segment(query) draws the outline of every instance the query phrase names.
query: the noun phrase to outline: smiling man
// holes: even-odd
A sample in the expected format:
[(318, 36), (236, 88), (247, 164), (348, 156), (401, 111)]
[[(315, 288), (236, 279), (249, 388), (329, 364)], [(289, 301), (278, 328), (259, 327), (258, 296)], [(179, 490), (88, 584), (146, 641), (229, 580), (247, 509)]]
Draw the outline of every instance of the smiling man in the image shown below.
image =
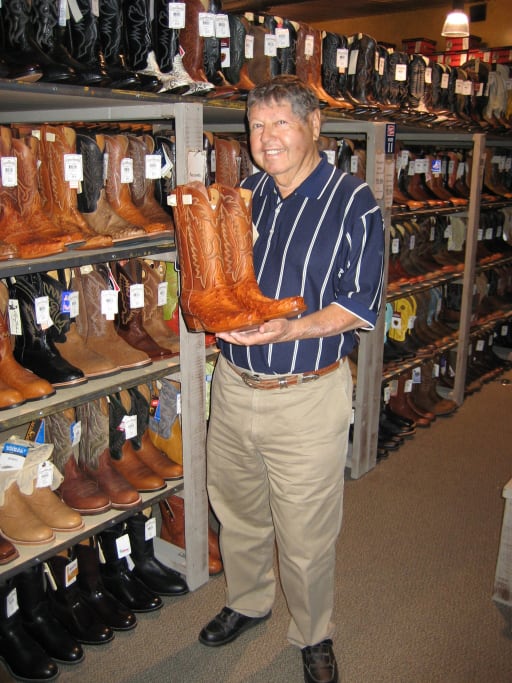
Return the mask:
[(352, 384), (349, 366), (344, 360), (357, 343), (357, 329), (372, 329), (377, 317), (382, 291), (384, 234), (381, 214), (368, 185), (336, 169), (319, 153), (317, 143), (321, 127), (320, 106), (314, 93), (295, 76), (280, 76), (251, 90), (246, 104), (252, 157), (262, 171), (244, 180), (243, 186), (252, 190), (252, 213), (256, 239), (253, 254), (258, 283), (264, 295), (277, 299), (299, 295), (306, 300), (307, 312), (297, 318), (271, 320), (252, 330), (217, 334), (221, 352), (214, 375), (208, 441), (208, 489), (211, 503), (220, 522), (220, 539), (227, 586), (227, 605), (200, 633), (199, 639), (204, 645), (219, 646), (229, 643), (245, 631), (270, 617), (275, 593), (274, 546), (278, 550), (279, 577), (291, 616), (287, 639), (302, 650), (305, 683), (335, 683), (340, 679), (333, 649), (333, 596), (336, 541), (341, 527), (344, 471), (352, 406)]

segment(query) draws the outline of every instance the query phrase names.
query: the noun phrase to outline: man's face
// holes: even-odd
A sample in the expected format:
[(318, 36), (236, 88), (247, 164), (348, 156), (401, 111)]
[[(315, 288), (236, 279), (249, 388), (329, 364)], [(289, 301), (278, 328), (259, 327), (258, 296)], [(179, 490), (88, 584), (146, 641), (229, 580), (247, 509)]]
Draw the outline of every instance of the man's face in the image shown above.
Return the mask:
[(276, 179), (278, 183), (282, 182), (287, 187), (293, 184), (295, 188), (309, 175), (318, 162), (317, 142), (320, 131), (320, 112), (316, 111), (310, 114), (305, 122), (293, 113), (289, 102), (267, 104), (256, 104), (251, 107), (248, 114), (251, 151), (256, 164)]

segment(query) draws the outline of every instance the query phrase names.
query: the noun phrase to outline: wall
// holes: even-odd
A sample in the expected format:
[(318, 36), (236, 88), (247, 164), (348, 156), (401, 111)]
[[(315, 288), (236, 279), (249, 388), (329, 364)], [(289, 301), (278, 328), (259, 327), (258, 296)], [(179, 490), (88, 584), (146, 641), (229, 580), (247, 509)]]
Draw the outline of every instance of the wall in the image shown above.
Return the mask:
[[(437, 41), (436, 50), (440, 51), (445, 49), (445, 39), (440, 35), (446, 14), (446, 8), (433, 7), (411, 12), (392, 13), (352, 19), (346, 19), (314, 24), (317, 28), (323, 28), (344, 35), (351, 35), (355, 33), (362, 32), (369, 34), (379, 41), (393, 43), (400, 50), (403, 38), (411, 38), (424, 37)], [(470, 34), (481, 37), (488, 47), (512, 46), (512, 0), (487, 0), (487, 16), (485, 21), (470, 24)], [(469, 15), (469, 4), (465, 4), (465, 8)]]

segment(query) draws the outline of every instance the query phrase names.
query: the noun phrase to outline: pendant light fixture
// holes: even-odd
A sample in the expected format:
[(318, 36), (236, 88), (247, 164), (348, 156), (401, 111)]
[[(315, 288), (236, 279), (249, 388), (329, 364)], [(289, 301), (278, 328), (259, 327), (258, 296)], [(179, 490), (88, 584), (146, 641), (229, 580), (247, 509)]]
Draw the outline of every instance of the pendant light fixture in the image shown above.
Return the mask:
[(445, 37), (466, 37), (470, 36), (468, 15), (464, 11), (464, 4), (463, 0), (453, 0), (452, 9), (447, 16), (442, 29), (441, 35)]

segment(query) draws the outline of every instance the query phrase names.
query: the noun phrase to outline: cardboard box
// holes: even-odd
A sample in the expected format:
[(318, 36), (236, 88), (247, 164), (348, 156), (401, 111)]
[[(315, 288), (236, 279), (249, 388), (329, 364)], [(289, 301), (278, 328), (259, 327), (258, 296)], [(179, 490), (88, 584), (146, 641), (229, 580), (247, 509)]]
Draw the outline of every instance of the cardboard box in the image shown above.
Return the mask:
[(459, 38), (446, 38), (446, 50), (448, 51), (467, 50), (478, 47), (482, 39), (479, 37), (470, 35), (469, 37)]

